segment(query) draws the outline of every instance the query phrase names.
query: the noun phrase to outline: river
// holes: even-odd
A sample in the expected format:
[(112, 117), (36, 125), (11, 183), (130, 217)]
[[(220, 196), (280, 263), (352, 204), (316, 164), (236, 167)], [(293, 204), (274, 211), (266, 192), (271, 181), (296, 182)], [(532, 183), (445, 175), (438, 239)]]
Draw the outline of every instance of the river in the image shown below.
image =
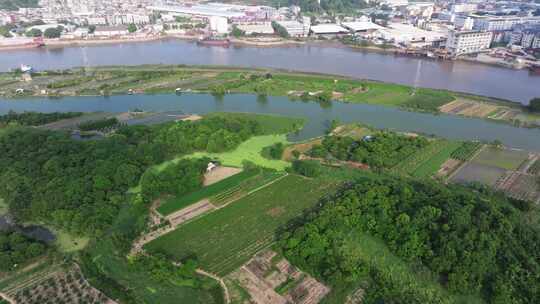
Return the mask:
[(83, 66), (159, 64), (217, 65), (276, 68), (309, 72), (326, 73), (417, 86), (452, 90), (506, 99), (526, 103), (532, 98), (540, 95), (540, 77), (531, 74), (525, 70), (515, 70), (475, 63), (458, 61), (438, 61), (427, 59), (411, 58), (358, 50), (345, 47), (310, 44), (295, 46), (266, 48), (250, 47), (234, 47), (228, 48), (199, 46), (193, 42), (171, 39), (147, 42), (113, 44), (81, 47), (77, 46), (58, 48), (29, 49), (0, 52), (0, 71), (6, 71), (24, 63), (39, 69), (62, 69)]
[(517, 128), (509, 125), (482, 120), (442, 114), (438, 115), (405, 111), (396, 108), (364, 104), (353, 104), (336, 102), (324, 105), (313, 102), (292, 101), (286, 97), (275, 97), (259, 98), (255, 95), (243, 94), (226, 95), (222, 100), (207, 94), (183, 94), (179, 96), (171, 94), (169, 95), (127, 95), (107, 97), (67, 97), (59, 99), (34, 98), (11, 100), (0, 100), (0, 115), (12, 110), (19, 112), (24, 111), (52, 112), (57, 111), (75, 111), (92, 112), (96, 111), (115, 112), (123, 112), (137, 108), (149, 111), (180, 111), (201, 114), (223, 111), (228, 112), (242, 112), (275, 114), (307, 118), (307, 123), (302, 130), (290, 136), (290, 140), (297, 141), (323, 135), (327, 128), (329, 121), (336, 119), (343, 123), (360, 122), (378, 128), (385, 128), (395, 130), (431, 134), (451, 139), (492, 141), (498, 139), (508, 146), (540, 152), (540, 129)]

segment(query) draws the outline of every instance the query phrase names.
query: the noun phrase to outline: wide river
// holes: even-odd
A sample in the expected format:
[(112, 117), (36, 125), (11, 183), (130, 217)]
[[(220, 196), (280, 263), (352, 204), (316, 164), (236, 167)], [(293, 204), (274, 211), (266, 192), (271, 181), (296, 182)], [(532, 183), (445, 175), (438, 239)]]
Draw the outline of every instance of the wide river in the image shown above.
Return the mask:
[(540, 77), (531, 74), (526, 70), (517, 70), (459, 61), (439, 61), (424, 59), (401, 57), (385, 54), (355, 50), (345, 47), (334, 47), (309, 44), (300, 46), (267, 48), (247, 47), (234, 47), (228, 48), (199, 46), (192, 42), (177, 40), (163, 40), (150, 42), (101, 45), (96, 46), (32, 49), (0, 52), (0, 71), (5, 71), (23, 64), (31, 65), (38, 69), (60, 69), (83, 66), (153, 64), (226, 65), (252, 67), (263, 67), (334, 74), (425, 87), (445, 89), (501, 98), (526, 103), (532, 98), (540, 95)]
[(361, 122), (377, 128), (385, 128), (400, 131), (418, 132), (453, 139), (492, 141), (498, 139), (508, 146), (540, 152), (540, 129), (525, 129), (488, 121), (447, 115), (435, 115), (405, 111), (395, 108), (363, 104), (351, 104), (335, 102), (325, 106), (312, 102), (292, 101), (285, 97), (258, 98), (257, 96), (240, 94), (227, 95), (221, 100), (207, 94), (184, 94), (180, 96), (174, 95), (127, 95), (107, 97), (69, 97), (58, 99), (35, 98), (11, 100), (0, 100), (0, 114), (6, 113), (10, 110), (50, 112), (59, 111), (76, 111), (91, 112), (95, 111), (122, 112), (137, 108), (149, 111), (179, 111), (202, 114), (221, 111), (277, 114), (304, 118), (308, 121), (302, 130), (290, 136), (291, 140), (297, 141), (323, 135), (331, 120), (336, 119), (342, 122)]

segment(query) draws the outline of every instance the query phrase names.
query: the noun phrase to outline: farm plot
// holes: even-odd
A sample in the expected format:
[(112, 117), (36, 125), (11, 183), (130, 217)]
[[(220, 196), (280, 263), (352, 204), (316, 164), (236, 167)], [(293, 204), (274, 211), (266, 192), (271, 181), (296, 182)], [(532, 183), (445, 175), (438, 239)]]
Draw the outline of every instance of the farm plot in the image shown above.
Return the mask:
[(540, 173), (540, 159), (537, 159), (531, 166), (528, 170), (528, 173), (534, 175), (539, 175)]
[(335, 190), (341, 182), (334, 179), (321, 178), (315, 179), (307, 179), (294, 175), (289, 175), (262, 189), (243, 198), (228, 206), (181, 226), (176, 230), (157, 239), (145, 245), (145, 249), (151, 252), (163, 252), (179, 260), (191, 257), (196, 257), (204, 269), (221, 276), (226, 275), (250, 259), (253, 255), (273, 242), (276, 229), (300, 214), (304, 209), (314, 206), (321, 196)]
[(451, 158), (462, 161), (469, 161), (476, 154), (478, 150), (482, 148), (483, 146), (484, 145), (479, 142), (463, 142), (459, 148), (454, 151), (451, 155)]
[[(308, 304), (318, 304), (330, 290), (330, 289), (290, 264), (287, 260), (279, 256), (274, 252), (270, 250), (265, 250), (257, 255), (239, 269), (229, 275), (227, 279), (237, 284), (248, 293), (250, 301), (257, 304), (285, 304), (289, 303)], [(243, 299), (233, 298), (233, 300), (240, 301)]]
[(5, 293), (12, 298), (18, 303), (23, 304), (35, 304), (78, 303), (115, 303), (99, 291), (91, 286), (82, 275), (78, 267), (73, 265), (68, 269), (59, 269), (55, 272), (48, 273), (42, 276), (33, 276), (34, 280), (27, 281), (15, 288), (10, 289)]
[(169, 215), (181, 209), (204, 199), (218, 194), (240, 184), (244, 181), (261, 173), (259, 170), (248, 170), (231, 176), (218, 182), (200, 189), (189, 194), (179, 197), (173, 197), (167, 200), (156, 210), (161, 214), (165, 216)]
[(529, 157), (529, 153), (525, 151), (514, 150), (506, 149), (501, 149), (493, 147), (489, 147), (483, 150), (471, 161), (476, 164), (483, 165), (500, 168), (506, 170), (517, 170)]
[(536, 176), (532, 176), (527, 174), (523, 174), (519, 172), (510, 172), (496, 184), (496, 188), (502, 190), (507, 193), (507, 195), (515, 199), (526, 201), (536, 202), (539, 198), (540, 194), (540, 191)]
[(443, 140), (436, 140), (421, 150), (415, 153), (397, 165), (393, 170), (399, 173), (418, 177), (427, 177), (438, 171), (441, 166), (460, 145), (460, 143)]
[(464, 166), (457, 171), (451, 179), (452, 182), (461, 183), (467, 184), (468, 183), (478, 182), (490, 186), (495, 186), (498, 180), (505, 175), (506, 170), (499, 167), (492, 166), (479, 164), (474, 162), (469, 162)]

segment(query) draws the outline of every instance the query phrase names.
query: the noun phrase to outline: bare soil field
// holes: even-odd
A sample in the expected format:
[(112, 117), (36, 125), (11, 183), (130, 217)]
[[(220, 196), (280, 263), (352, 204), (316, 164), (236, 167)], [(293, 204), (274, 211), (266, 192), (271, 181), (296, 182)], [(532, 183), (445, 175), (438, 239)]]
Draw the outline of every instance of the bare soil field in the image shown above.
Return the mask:
[(286, 259), (278, 257), (276, 253), (270, 250), (265, 250), (256, 255), (239, 269), (228, 276), (228, 280), (237, 284), (248, 293), (250, 303), (263, 304), (286, 304), (290, 303), (307, 304), (314, 304), (319, 303), (330, 290), (330, 289), (313, 278), (290, 264)]
[(174, 213), (166, 217), (172, 225), (173, 226), (177, 226), (185, 222), (211, 210), (216, 209), (206, 198), (204, 200), (189, 206)]
[(437, 177), (444, 177), (449, 176), (463, 164), (463, 162), (459, 160), (453, 159), (449, 159), (443, 163), (441, 167), (436, 174)]
[(209, 172), (204, 175), (204, 186), (212, 185), (213, 184), (218, 182), (226, 178), (241, 172), (243, 170), (239, 168), (220, 166), (217, 167), (210, 172)]
[(286, 148), (283, 154), (283, 160), (290, 161), (294, 159), (293, 154), (292, 154), (295, 150), (302, 154), (307, 152), (312, 149), (313, 145), (318, 145), (322, 143), (322, 139), (316, 139), (314, 140), (289, 146)]

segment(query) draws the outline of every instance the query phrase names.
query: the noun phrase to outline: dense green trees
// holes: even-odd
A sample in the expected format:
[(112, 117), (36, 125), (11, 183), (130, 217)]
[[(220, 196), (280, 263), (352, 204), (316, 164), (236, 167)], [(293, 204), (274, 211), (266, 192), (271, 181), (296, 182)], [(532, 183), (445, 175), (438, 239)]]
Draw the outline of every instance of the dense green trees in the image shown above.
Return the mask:
[[(251, 136), (262, 133), (262, 127), (257, 121), (239, 117), (221, 115), (223, 116), (206, 118), (196, 122), (177, 122), (151, 126), (122, 126), (112, 135), (97, 141), (78, 141), (71, 139), (69, 134), (28, 128), (18, 128), (9, 130), (0, 137), (0, 197), (4, 198), (9, 207), (10, 212), (19, 220), (40, 220), (65, 229), (77, 234), (99, 234), (109, 227), (115, 218), (129, 188), (138, 185), (141, 175), (148, 167), (178, 155), (199, 151), (219, 152), (232, 149)], [(163, 178), (157, 178), (156, 189), (143, 187), (148, 190), (147, 200), (163, 191), (172, 194), (180, 193), (201, 185), (200, 170), (202, 165), (198, 164), (185, 171), (173, 171), (186, 169), (176, 167), (165, 170)], [(21, 114), (25, 122), (32, 123), (57, 117), (39, 116), (36, 120), (32, 114)], [(185, 190), (180, 189), (178, 185), (169, 184), (183, 179), (179, 174), (185, 174)], [(152, 172), (143, 178), (143, 184), (154, 184)]]
[(134, 24), (129, 24), (127, 28), (127, 29), (129, 33), (133, 33), (137, 31), (137, 26)]
[(9, 271), (18, 265), (23, 264), (29, 260), (42, 255), (46, 252), (46, 245), (43, 243), (25, 236), (22, 233), (14, 231), (0, 231), (0, 271)]
[(10, 123), (16, 123), (20, 125), (29, 126), (37, 126), (68, 118), (79, 117), (84, 113), (78, 112), (59, 112), (47, 113), (29, 112), (17, 113), (11, 110), (8, 114), (0, 116), (0, 126), (9, 124)]
[(265, 157), (269, 159), (281, 159), (283, 155), (285, 149), (285, 145), (283, 143), (279, 142), (264, 148), (261, 154)]
[(440, 282), (455, 294), (479, 294), (490, 303), (538, 303), (540, 299), (540, 261), (532, 254), (540, 249), (540, 230), (524, 223), (520, 211), (514, 208), (507, 199), (497, 194), (474, 191), (457, 186), (449, 186), (431, 182), (416, 182), (398, 179), (366, 179), (356, 183), (332, 201), (326, 203), (321, 209), (306, 216), (304, 224), (290, 233), (285, 233), (280, 243), (286, 256), (296, 264), (335, 286), (346, 285), (366, 278), (372, 285), (367, 288), (366, 303), (444, 303), (438, 295), (426, 292), (421, 289), (409, 290), (413, 286), (391, 283), (392, 275), (383, 273), (366, 264), (366, 258), (355, 250), (353, 234), (366, 233), (383, 240), (392, 252), (411, 264), (420, 263), (428, 268), (440, 278)]
[(123, 136), (112, 136), (103, 140), (83, 142), (72, 140), (68, 134), (30, 129), (17, 129), (3, 135), (0, 139), (0, 195), (8, 203), (10, 212), (18, 219), (27, 220), (42, 220), (77, 233), (98, 233), (108, 226), (115, 217), (124, 194), (129, 187), (135, 186), (144, 167), (152, 163), (156, 160), (136, 152), (135, 146), (129, 144)]
[(329, 136), (324, 139), (321, 145), (314, 146), (310, 152), (311, 157), (326, 158), (332, 157), (339, 160), (361, 162), (375, 168), (391, 168), (408, 156), (429, 144), (428, 140), (422, 137), (409, 137), (389, 132), (383, 132), (376, 135), (358, 141), (349, 137)]
[(189, 193), (202, 187), (204, 173), (210, 160), (206, 158), (200, 159), (183, 159), (166, 167), (162, 170), (148, 170), (142, 175), (141, 182), (141, 193), (145, 201), (150, 201), (164, 194), (179, 196), (180, 195)]
[(298, 174), (308, 177), (316, 177), (320, 175), (321, 171), (321, 165), (318, 161), (312, 160), (294, 160), (292, 164), (292, 171)]
[(197, 264), (195, 260), (188, 260), (180, 265), (176, 265), (164, 256), (159, 254), (149, 255), (151, 254), (141, 254), (136, 257), (133, 264), (139, 271), (143, 271), (150, 274), (153, 279), (158, 282), (171, 282), (179, 286), (198, 287), (202, 282), (198, 280), (196, 272)]
[(538, 97), (530, 100), (528, 107), (531, 111), (536, 112), (540, 112), (540, 97)]
[(43, 33), (41, 30), (34, 28), (30, 30), (25, 33), (26, 36), (31, 37), (40, 37), (44, 34)]
[(277, 35), (278, 35), (283, 38), (288, 38), (290, 37), (289, 34), (285, 28), (276, 22), (274, 21), (273, 20), (271, 24), (274, 31)]
[(43, 34), (45, 38), (59, 38), (61, 35), (63, 30), (63, 26), (59, 26), (55, 28), (49, 28), (45, 30)]

